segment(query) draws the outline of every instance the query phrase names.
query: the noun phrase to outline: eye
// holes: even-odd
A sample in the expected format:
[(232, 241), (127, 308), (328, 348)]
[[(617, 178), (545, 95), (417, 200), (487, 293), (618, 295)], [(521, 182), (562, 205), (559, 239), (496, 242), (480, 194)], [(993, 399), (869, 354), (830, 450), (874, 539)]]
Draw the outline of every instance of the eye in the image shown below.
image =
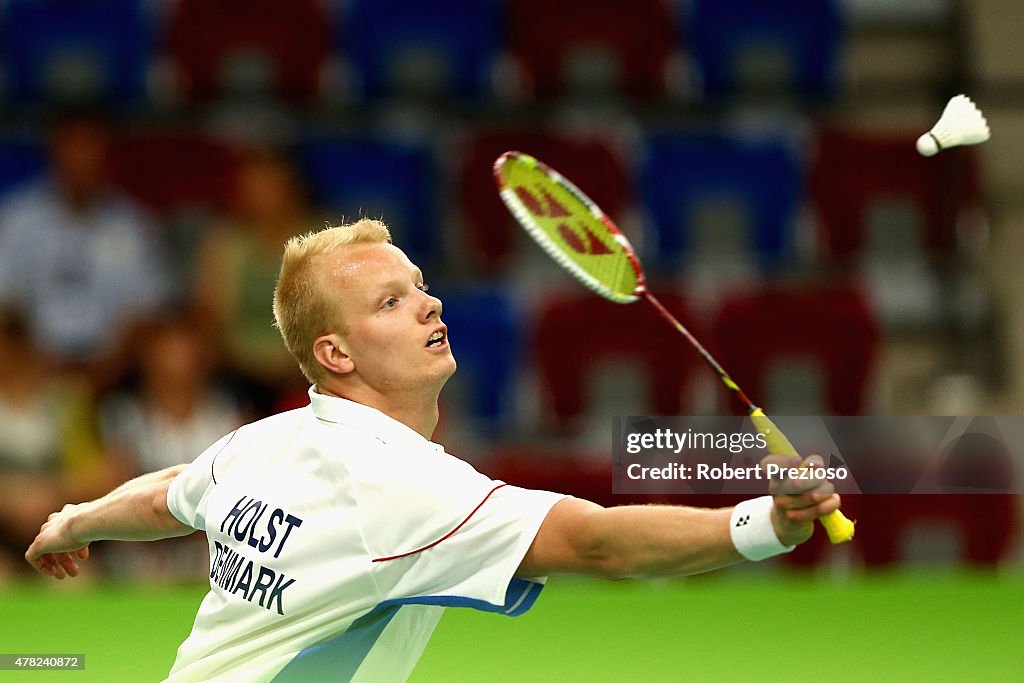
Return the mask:
[(416, 285), (419, 290), (423, 292), (428, 292), (429, 290), (429, 285), (426, 283), (421, 283), (417, 285)]
[(382, 306), (384, 308), (393, 308), (398, 304), (398, 299), (394, 297), (390, 297), (385, 300)]

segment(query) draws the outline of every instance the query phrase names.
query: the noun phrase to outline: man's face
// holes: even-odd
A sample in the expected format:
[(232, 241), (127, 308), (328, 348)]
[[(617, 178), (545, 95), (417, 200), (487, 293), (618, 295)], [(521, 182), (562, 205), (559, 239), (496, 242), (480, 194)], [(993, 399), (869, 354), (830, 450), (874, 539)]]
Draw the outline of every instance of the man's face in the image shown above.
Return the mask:
[(73, 195), (87, 196), (102, 188), (106, 179), (109, 136), (106, 130), (101, 124), (90, 121), (76, 121), (65, 122), (54, 132), (51, 143), (51, 155), (55, 171), (61, 181)]
[(439, 390), (457, 368), (447, 337), (447, 331), (440, 319), (442, 308), (441, 301), (427, 293), (422, 274), (397, 247), (386, 243), (350, 245), (327, 257), (325, 283), (329, 291), (338, 293), (340, 319), (343, 329), (344, 350), (362, 381), (379, 392)]

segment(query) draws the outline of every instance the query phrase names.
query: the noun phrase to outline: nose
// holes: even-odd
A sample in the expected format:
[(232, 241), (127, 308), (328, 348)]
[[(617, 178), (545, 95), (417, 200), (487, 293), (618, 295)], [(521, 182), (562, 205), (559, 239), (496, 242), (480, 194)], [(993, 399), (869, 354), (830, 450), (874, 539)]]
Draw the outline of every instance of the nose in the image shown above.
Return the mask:
[(423, 320), (427, 321), (431, 319), (431, 317), (440, 318), (443, 306), (440, 299), (427, 293), (423, 293), (426, 300), (423, 311)]

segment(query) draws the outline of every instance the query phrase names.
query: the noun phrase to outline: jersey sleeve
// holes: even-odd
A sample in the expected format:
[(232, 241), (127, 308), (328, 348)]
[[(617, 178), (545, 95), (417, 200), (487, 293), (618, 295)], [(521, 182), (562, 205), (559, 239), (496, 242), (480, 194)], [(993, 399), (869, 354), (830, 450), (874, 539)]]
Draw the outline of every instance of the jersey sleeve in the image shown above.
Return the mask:
[(181, 522), (198, 530), (205, 529), (207, 499), (216, 481), (214, 468), (217, 457), (230, 443), (237, 432), (232, 432), (220, 439), (201, 454), (173, 480), (168, 490), (167, 503), (169, 511)]
[[(458, 491), (433, 479), (405, 492), (402, 512), (430, 522), (407, 527), (413, 531), (393, 539), (392, 550), (371, 558), (372, 570), (385, 602), (393, 604), (427, 604), (468, 607), (516, 616), (531, 608), (542, 588), (546, 578), (521, 579), (514, 576), (549, 511), (565, 495), (544, 491), (519, 488), (477, 474), (479, 481), (463, 482)], [(366, 528), (367, 538), (372, 537), (377, 530)], [(401, 528), (406, 522), (399, 520), (392, 528)], [(392, 513), (393, 519), (404, 515)]]

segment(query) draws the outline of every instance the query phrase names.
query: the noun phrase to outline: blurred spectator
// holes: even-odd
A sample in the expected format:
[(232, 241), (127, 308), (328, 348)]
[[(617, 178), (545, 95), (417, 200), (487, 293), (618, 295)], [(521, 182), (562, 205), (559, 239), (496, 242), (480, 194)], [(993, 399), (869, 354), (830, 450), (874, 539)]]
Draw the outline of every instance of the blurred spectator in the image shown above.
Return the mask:
[(102, 401), (100, 411), (103, 438), (133, 476), (191, 461), (212, 443), (241, 424), (242, 418), (235, 401), (225, 392), (216, 387), (214, 379), (214, 360), (202, 330), (191, 315), (170, 313), (140, 331), (133, 362), (137, 377), (131, 388), (115, 392)]
[(226, 362), (239, 381), (253, 410), (260, 414), (273, 412), (282, 394), (305, 384), (273, 324), (272, 299), (284, 243), (295, 234), (310, 230), (314, 227), (298, 172), (289, 160), (276, 153), (261, 151), (252, 153), (243, 161), (237, 177), (233, 216), (212, 232), (201, 247), (194, 293), (196, 304), (221, 344)]
[[(242, 424), (242, 417), (235, 401), (215, 385), (214, 358), (203, 331), (192, 315), (171, 313), (141, 329), (132, 362), (135, 379), (131, 387), (112, 393), (100, 405), (100, 418), (103, 437), (113, 453), (132, 476), (191, 461), (215, 441)], [(112, 570), (119, 575), (170, 578), (193, 576), (207, 565), (206, 539), (185, 537), (146, 546), (119, 543), (106, 554)]]
[(43, 356), (36, 351), (30, 340), (27, 317), (14, 308), (0, 308), (0, 469), (0, 576), (5, 563), (21, 568), (23, 552), (49, 513), (64, 501), (89, 499), (120, 481), (129, 473), (117, 469), (112, 462), (104, 457), (95, 423), (91, 396), (86, 387), (52, 373)]
[(152, 225), (141, 207), (108, 182), (107, 161), (111, 130), (107, 121), (92, 112), (78, 111), (63, 114), (50, 131), (50, 175), (12, 194), (0, 208), (0, 298), (14, 301), (29, 313), (29, 327), (35, 343), (58, 363), (83, 371), (101, 386), (116, 377), (133, 322), (155, 309), (167, 295), (161, 255)]

